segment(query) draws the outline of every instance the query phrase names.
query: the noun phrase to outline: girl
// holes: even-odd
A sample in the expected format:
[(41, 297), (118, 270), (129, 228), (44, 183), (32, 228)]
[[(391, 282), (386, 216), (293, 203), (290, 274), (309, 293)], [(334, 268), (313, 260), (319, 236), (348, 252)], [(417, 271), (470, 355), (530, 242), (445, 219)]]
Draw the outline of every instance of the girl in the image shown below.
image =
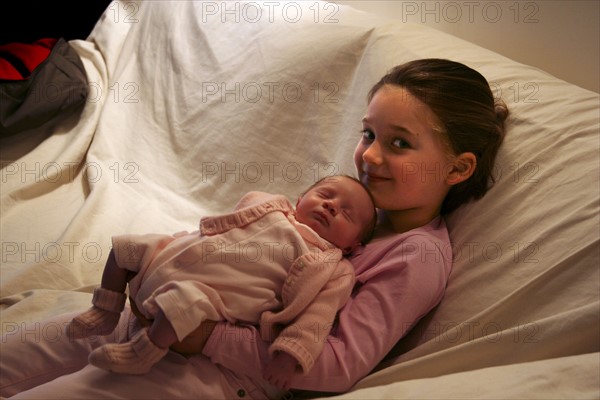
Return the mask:
[[(465, 65), (447, 60), (427, 59), (413, 61), (394, 68), (371, 89), (360, 139), (354, 157), (359, 178), (370, 188), (379, 211), (378, 222), (373, 241), (352, 258), (357, 280), (351, 298), (341, 310), (321, 354), (308, 374), (294, 376), (290, 386), (295, 389), (340, 392), (347, 391), (378, 364), (399, 339), (442, 299), (453, 260), (446, 254), (450, 244), (443, 216), (465, 203), (482, 197), (493, 182), (491, 174), (495, 157), (504, 135), (504, 122), (508, 113), (505, 105), (496, 103), (485, 77)], [(95, 342), (62, 338), (60, 342), (20, 341), (17, 334), (3, 342), (2, 369), (2, 396), (20, 393), (14, 398), (88, 398), (99, 397), (278, 398), (285, 393), (265, 383), (262, 370), (269, 360), (268, 343), (261, 341), (256, 327), (231, 325), (225, 322), (201, 325), (188, 343), (181, 343), (186, 351), (203, 352), (186, 360), (173, 351), (144, 376), (112, 375), (86, 365), (88, 352), (99, 345), (130, 335), (136, 328), (129, 328), (127, 315), (120, 320), (117, 337), (107, 337)], [(26, 362), (19, 354), (29, 354)], [(66, 316), (60, 321), (69, 321), (72, 316)]]

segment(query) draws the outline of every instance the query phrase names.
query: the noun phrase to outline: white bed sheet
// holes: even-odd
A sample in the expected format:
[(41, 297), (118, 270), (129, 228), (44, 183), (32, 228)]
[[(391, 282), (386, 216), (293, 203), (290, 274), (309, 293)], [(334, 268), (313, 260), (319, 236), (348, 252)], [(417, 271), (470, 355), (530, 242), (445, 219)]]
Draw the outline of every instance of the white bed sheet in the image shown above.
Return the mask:
[(195, 229), (200, 215), (226, 211), (248, 190), (265, 190), (297, 196), (299, 188), (330, 172), (354, 173), (351, 155), (358, 138), (368, 90), (390, 67), (415, 58), (437, 57), (458, 60), (480, 71), (509, 106), (508, 134), (497, 159), (497, 185), (481, 200), (461, 208), (448, 217), (455, 263), (446, 294), (440, 305), (417, 325), (378, 369), (341, 398), (596, 398), (600, 397), (599, 254), (599, 96), (533, 68), (430, 28), (405, 24), (324, 2), (277, 2), (254, 15), (260, 2), (238, 2), (239, 12), (224, 13), (220, 2), (114, 2), (86, 41), (71, 41), (83, 60), (90, 83), (90, 94), (80, 119), (74, 118), (55, 132), (28, 132), (2, 141), (0, 315), (4, 334), (23, 324), (63, 312), (88, 308), (91, 290), (98, 285), (112, 235), (125, 233), (170, 232)]

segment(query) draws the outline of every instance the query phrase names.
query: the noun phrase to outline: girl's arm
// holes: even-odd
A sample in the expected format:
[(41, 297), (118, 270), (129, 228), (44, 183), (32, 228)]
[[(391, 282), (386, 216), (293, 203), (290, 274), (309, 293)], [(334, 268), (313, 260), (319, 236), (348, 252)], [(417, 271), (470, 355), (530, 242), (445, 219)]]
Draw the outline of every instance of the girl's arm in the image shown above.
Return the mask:
[[(410, 250), (402, 244), (391, 251), (374, 267), (369, 270), (370, 278), (359, 287), (340, 312), (337, 325), (327, 338), (323, 351), (311, 370), (305, 375), (292, 377), (291, 387), (298, 389), (333, 392), (343, 392), (348, 390), (360, 379), (367, 375), (384, 357), (395, 344), (416, 322), (439, 302), (445, 289), (447, 273), (442, 255), (421, 254), (413, 249), (436, 248), (435, 244), (429, 240), (419, 245), (419, 239), (411, 237)], [(268, 351), (269, 343), (262, 341), (256, 327), (218, 323), (202, 352), (215, 363), (255, 379), (262, 379), (262, 372), (269, 359)]]

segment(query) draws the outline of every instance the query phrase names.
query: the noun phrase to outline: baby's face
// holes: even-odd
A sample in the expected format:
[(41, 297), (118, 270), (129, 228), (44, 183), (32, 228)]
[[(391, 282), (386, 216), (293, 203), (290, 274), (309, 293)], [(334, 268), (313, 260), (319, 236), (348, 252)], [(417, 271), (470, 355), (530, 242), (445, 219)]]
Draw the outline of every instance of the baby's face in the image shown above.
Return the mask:
[(374, 207), (370, 197), (365, 188), (359, 183), (347, 177), (336, 177), (325, 179), (300, 197), (296, 206), (296, 217), (298, 221), (310, 227), (323, 238), (346, 252), (359, 245), (365, 230), (372, 222), (374, 213)]

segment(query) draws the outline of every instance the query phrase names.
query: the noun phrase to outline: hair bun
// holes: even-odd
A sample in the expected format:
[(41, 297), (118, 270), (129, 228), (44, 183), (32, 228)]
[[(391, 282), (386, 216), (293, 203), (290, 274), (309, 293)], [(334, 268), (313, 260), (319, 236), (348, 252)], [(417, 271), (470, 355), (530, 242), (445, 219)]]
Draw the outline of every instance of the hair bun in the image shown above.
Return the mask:
[(494, 106), (494, 110), (496, 115), (497, 122), (503, 124), (504, 124), (504, 122), (507, 118), (509, 114), (509, 112), (508, 108), (504, 102), (500, 99), (496, 99), (495, 102)]
[(499, 142), (501, 143), (506, 133), (505, 126), (505, 122), (509, 114), (508, 108), (504, 102), (500, 99), (495, 99), (494, 110), (496, 117), (496, 123), (498, 128), (497, 130), (499, 134)]

